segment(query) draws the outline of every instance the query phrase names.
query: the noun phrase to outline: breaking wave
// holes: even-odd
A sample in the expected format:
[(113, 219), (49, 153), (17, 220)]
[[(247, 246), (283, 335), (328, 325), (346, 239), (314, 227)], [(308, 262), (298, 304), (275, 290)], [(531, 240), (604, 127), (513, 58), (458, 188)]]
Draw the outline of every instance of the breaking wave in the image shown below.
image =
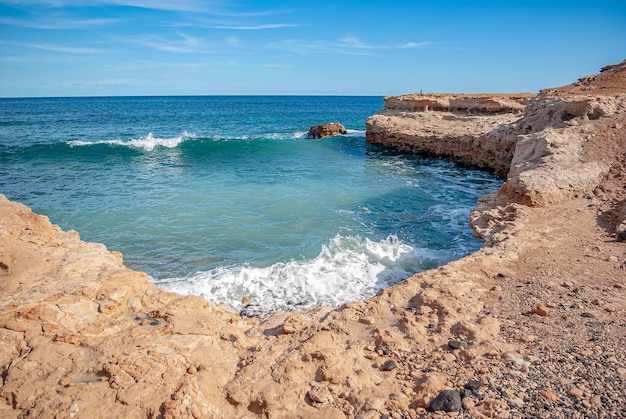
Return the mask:
[(222, 303), (253, 314), (326, 305), (335, 305), (372, 297), (381, 289), (397, 283), (417, 272), (440, 265), (455, 257), (449, 252), (415, 248), (404, 243), (394, 235), (378, 242), (358, 237), (337, 235), (323, 246), (319, 256), (309, 260), (294, 260), (276, 263), (267, 267), (255, 267), (245, 264), (216, 268), (209, 271), (199, 272), (184, 278), (154, 280), (159, 286), (177, 293), (199, 295), (217, 303)]

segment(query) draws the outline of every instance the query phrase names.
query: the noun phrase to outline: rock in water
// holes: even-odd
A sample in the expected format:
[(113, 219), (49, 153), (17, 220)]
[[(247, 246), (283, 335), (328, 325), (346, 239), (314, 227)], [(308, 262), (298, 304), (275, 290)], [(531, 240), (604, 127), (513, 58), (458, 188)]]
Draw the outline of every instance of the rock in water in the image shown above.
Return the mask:
[(436, 398), (432, 400), (428, 408), (431, 411), (438, 411), (453, 412), (460, 411), (462, 406), (461, 398), (459, 392), (455, 390), (443, 390), (438, 394)]
[(307, 138), (324, 138), (336, 135), (342, 135), (347, 133), (347, 131), (343, 125), (339, 123), (335, 122), (331, 122), (323, 124), (312, 126), (309, 130), (307, 134)]

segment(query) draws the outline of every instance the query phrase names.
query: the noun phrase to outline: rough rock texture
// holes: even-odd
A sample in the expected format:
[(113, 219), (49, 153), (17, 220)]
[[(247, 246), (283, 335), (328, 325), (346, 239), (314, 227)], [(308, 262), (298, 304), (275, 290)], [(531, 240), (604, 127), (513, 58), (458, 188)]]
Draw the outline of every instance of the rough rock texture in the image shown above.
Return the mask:
[(324, 138), (336, 135), (342, 135), (347, 133), (347, 131), (343, 125), (339, 123), (335, 122), (331, 122), (323, 124), (312, 126), (309, 130), (307, 134), (307, 138)]
[(385, 98), (385, 109), (367, 119), (366, 137), (368, 142), (397, 149), (403, 152), (413, 153), (447, 158), (459, 164), (475, 168), (491, 170), (504, 177), (509, 169), (515, 146), (515, 135), (507, 135), (497, 129), (520, 119), (525, 106), (535, 95), (528, 94), (514, 95), (456, 95), (427, 94), (423, 95), (409, 95)]
[(385, 109), (414, 112), (419, 111), (436, 111), (457, 112), (471, 114), (486, 114), (519, 113), (523, 112), (528, 99), (535, 96), (531, 94), (472, 95), (466, 94), (451, 95), (446, 94), (414, 94), (410, 95), (392, 96), (384, 98), (385, 105)]
[[(483, 198), (471, 215), (471, 223), (487, 245), (480, 251), (445, 266), (416, 275), (364, 302), (249, 318), (197, 297), (184, 297), (155, 288), (143, 274), (125, 269), (119, 253), (107, 251), (103, 245), (81, 242), (76, 232), (65, 232), (22, 205), (0, 198), (0, 417), (72, 417), (321, 418), (440, 417), (446, 413), (426, 410), (443, 390), (454, 390), (462, 397), (459, 417), (624, 417), (626, 407), (626, 246), (615, 239), (626, 227), (626, 111), (623, 100), (626, 93), (626, 65), (621, 64), (574, 85), (542, 92), (528, 104), (524, 114), (506, 114), (501, 122), (474, 119), (457, 114), (438, 113), (437, 129), (459, 130), (465, 117), (470, 132), (479, 125), (493, 144), (492, 161), (484, 154), (485, 167), (505, 166), (505, 158), (497, 158), (497, 141), (511, 153), (509, 178), (498, 191)], [(374, 117), (399, 119), (389, 125), (389, 138), (398, 142), (404, 128), (408, 139), (420, 137), (422, 116), (433, 112)], [(379, 138), (384, 138), (384, 129), (375, 124)], [(467, 148), (461, 137), (458, 148)]]

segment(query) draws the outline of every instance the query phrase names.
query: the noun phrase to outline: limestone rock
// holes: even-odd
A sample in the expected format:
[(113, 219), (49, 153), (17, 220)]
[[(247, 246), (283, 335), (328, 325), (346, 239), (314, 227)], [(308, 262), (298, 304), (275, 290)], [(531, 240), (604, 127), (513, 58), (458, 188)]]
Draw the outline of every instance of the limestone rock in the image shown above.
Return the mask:
[(312, 126), (309, 130), (307, 134), (307, 138), (316, 138), (316, 139), (329, 137), (337, 135), (342, 135), (347, 133), (347, 131), (343, 125), (337, 122), (331, 122), (323, 124)]

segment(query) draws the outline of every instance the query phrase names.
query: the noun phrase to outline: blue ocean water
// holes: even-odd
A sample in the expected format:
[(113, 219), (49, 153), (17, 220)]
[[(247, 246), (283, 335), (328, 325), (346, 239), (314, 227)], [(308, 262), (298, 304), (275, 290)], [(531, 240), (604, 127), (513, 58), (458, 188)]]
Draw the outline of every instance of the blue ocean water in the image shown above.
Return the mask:
[[(496, 189), (500, 182), (487, 173), (458, 168), (444, 161), (398, 154), (365, 143), (365, 119), (384, 106), (381, 97), (140, 97), (0, 99), (0, 193), (25, 204), (63, 228), (78, 230), (83, 240), (103, 243), (111, 250), (120, 250), (130, 268), (147, 272), (157, 285), (174, 291), (202, 295), (211, 300), (241, 308), (245, 296), (262, 311), (339, 303), (371, 297), (381, 288), (399, 282), (415, 272), (432, 268), (477, 250), (481, 244), (467, 225), (469, 212), (479, 197)], [(342, 122), (349, 134), (320, 140), (305, 139), (309, 126), (330, 121)]]

